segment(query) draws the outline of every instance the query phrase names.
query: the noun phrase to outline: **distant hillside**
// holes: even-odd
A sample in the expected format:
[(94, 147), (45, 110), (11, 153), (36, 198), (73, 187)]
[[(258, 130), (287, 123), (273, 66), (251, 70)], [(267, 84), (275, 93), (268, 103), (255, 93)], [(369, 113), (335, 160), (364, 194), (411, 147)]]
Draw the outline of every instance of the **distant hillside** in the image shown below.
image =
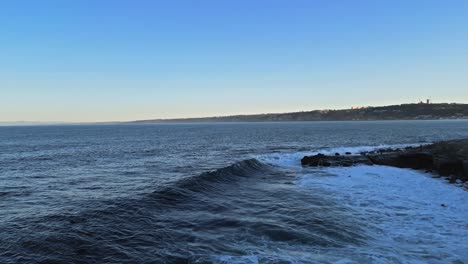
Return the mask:
[(172, 119), (140, 120), (131, 123), (159, 123), (214, 122), (270, 122), (293, 121), (347, 121), (370, 120), (421, 120), (444, 119), (468, 119), (468, 104), (450, 104), (446, 103), (438, 104), (423, 104), (408, 104), (374, 107), (369, 107), (357, 109), (333, 110), (319, 110), (299, 112), (274, 114), (243, 115), (216, 117), (194, 118)]

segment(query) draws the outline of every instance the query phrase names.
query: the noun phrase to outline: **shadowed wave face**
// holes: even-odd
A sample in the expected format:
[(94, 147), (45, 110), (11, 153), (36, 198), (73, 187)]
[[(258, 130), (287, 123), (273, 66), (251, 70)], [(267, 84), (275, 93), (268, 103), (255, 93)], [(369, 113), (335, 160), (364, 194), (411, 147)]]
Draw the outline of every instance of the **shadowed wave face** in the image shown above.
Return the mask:
[[(468, 136), (468, 122), (402, 122), (339, 122), (311, 123), (94, 126), (8, 127), (0, 128), (0, 179), (2, 183), (0, 187), (0, 263), (110, 263), (114, 262), (147, 263), (330, 263), (338, 261), (363, 262), (400, 262), (418, 260), (439, 263), (449, 260), (465, 260), (466, 255), (454, 249), (443, 249), (432, 256), (421, 251), (431, 251), (414, 241), (414, 248), (406, 250), (393, 244), (404, 237), (388, 234), (389, 242), (380, 237), (381, 232), (390, 232), (383, 223), (393, 221), (407, 227), (399, 214), (419, 211), (401, 208), (424, 207), (415, 197), (411, 204), (388, 204), (366, 188), (378, 176), (402, 174), (391, 171), (331, 171), (299, 167), (299, 160), (306, 152), (358, 150), (365, 146), (423, 143)], [(466, 209), (453, 207), (451, 213), (427, 215), (425, 211), (412, 216), (457, 223), (459, 213)], [(368, 177), (349, 183), (343, 179), (360, 175)], [(463, 198), (465, 194), (454, 191), (454, 199)], [(433, 188), (446, 187), (442, 181)], [(438, 219), (451, 214), (455, 218)], [(419, 220), (428, 225), (433, 220)], [(457, 238), (449, 235), (441, 239)], [(459, 234), (467, 231), (460, 227)], [(350, 183), (360, 183), (355, 188)]]

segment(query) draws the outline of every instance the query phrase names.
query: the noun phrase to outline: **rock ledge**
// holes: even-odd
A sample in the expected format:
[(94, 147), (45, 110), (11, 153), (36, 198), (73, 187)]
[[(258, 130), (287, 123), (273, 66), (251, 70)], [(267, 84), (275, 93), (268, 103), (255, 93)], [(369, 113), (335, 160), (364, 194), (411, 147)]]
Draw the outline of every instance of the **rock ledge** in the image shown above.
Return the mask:
[(306, 156), (300, 161), (303, 166), (325, 167), (334, 166), (350, 166), (363, 164), (368, 165), (383, 165), (404, 168), (408, 168), (427, 171), (428, 172), (434, 172), (442, 176), (449, 177), (450, 182), (455, 182), (459, 181), (468, 182), (468, 139), (444, 141), (428, 145), (423, 145), (416, 147), (378, 149), (379, 150), (368, 152), (363, 152), (357, 155), (353, 155), (336, 153), (335, 155), (329, 155), (319, 154), (311, 156)]

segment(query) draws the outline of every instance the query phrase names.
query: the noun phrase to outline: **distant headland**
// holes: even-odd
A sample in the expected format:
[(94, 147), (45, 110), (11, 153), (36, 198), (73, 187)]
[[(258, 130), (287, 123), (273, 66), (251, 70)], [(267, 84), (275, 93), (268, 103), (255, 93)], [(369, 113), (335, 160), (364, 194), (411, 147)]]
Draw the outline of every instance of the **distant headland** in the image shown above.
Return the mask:
[(168, 119), (140, 120), (128, 123), (182, 123), (205, 122), (277, 122), (300, 121), (360, 121), (383, 120), (428, 120), (451, 119), (468, 119), (468, 104), (450, 103), (431, 103), (428, 101), (414, 104), (406, 104), (385, 106), (369, 107), (353, 107), (349, 109), (335, 110), (318, 110), (297, 112), (285, 113), (277, 113), (246, 115), (220, 116), (214, 117), (190, 118)]

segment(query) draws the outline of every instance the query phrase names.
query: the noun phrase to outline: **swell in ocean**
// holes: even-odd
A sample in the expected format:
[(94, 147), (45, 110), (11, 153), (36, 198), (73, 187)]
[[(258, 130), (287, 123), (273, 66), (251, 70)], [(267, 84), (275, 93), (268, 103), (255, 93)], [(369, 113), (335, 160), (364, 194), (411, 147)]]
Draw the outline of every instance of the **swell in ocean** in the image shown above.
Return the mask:
[(444, 263), (468, 260), (466, 243), (458, 243), (468, 237), (467, 192), (421, 172), (380, 166), (357, 166), (349, 168), (302, 168), (299, 160), (304, 154), (346, 152), (356, 153), (389, 146), (366, 146), (349, 148), (328, 148), (305, 152), (268, 154), (241, 161), (226, 167), (179, 180), (169, 185), (160, 186), (153, 192), (135, 196), (90, 203), (77, 212), (19, 219), (6, 223), (2, 226), (4, 234), (0, 239), (0, 259), (2, 263), (87, 263), (91, 262), (216, 263), (340, 263)]
[(229, 166), (182, 180), (154, 192), (131, 199), (127, 198), (108, 201), (71, 215), (58, 214), (36, 219), (24, 219), (5, 227), (18, 228), (28, 227), (28, 236), (16, 237), (3, 236), (0, 241), (1, 255), (6, 262), (27, 262), (36, 261), (41, 263), (62, 262), (164, 262), (168, 263), (191, 262), (197, 263), (214, 262), (256, 262), (262, 260), (269, 261), (308, 259), (309, 252), (302, 256), (294, 256), (311, 247), (343, 247), (350, 244), (361, 244), (365, 237), (360, 227), (340, 212), (324, 208), (339, 208), (339, 205), (321, 198), (319, 194), (310, 194), (295, 190), (293, 175), (255, 159), (248, 159)]

